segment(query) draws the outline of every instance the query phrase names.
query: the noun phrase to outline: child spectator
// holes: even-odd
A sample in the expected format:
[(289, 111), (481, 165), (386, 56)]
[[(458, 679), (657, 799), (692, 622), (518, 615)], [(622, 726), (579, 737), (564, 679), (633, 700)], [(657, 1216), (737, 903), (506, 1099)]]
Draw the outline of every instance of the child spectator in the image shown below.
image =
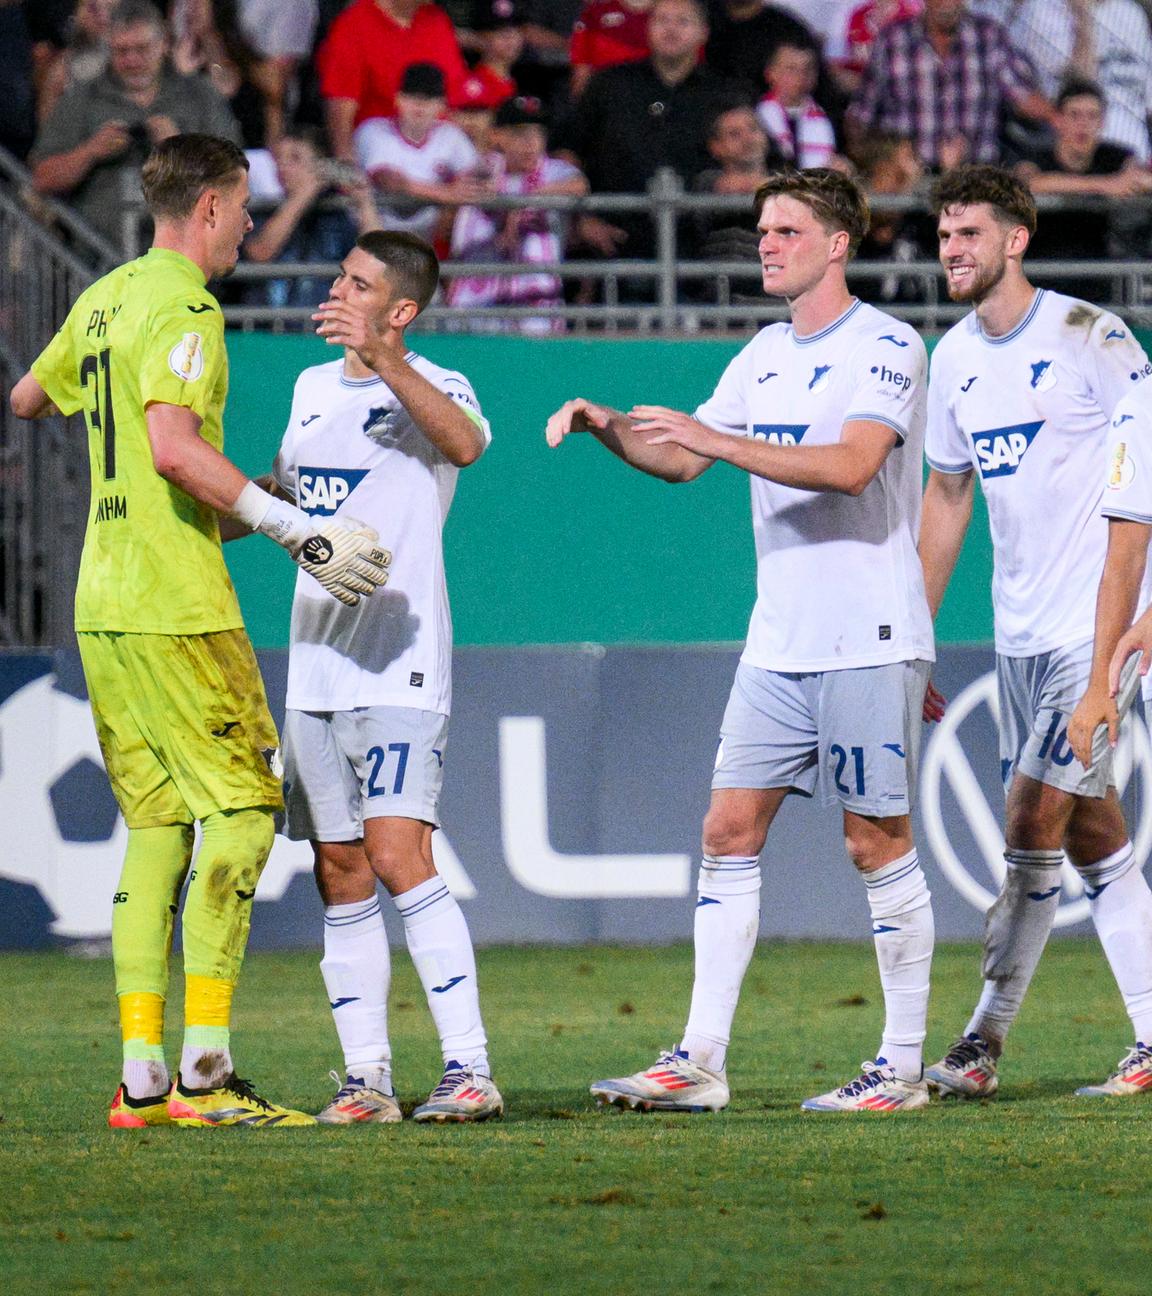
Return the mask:
[(581, 95), (593, 73), (603, 68), (641, 60), (648, 56), (648, 14), (652, 7), (652, 0), (586, 0), (573, 32), (571, 46), (572, 75), (570, 87), (573, 98)]
[(423, 203), (389, 203), (379, 208), (383, 228), (408, 230), (432, 241), (447, 234), (452, 218), (435, 205), (453, 205), (477, 195), (475, 182), (466, 179), (475, 169), (480, 158), (461, 128), (442, 120), (447, 105), (444, 73), (432, 63), (416, 63), (406, 69), (395, 97), (395, 117), (368, 119), (357, 128), (352, 139), (358, 160), (378, 193), (394, 198), (422, 199)]
[[(546, 154), (547, 130), (537, 101), (519, 97), (504, 104), (496, 113), (494, 133), (496, 151), (489, 159), (492, 191), (499, 194), (558, 194), (581, 195), (587, 192), (588, 182), (576, 166)], [(554, 263), (563, 260), (566, 220), (559, 211), (523, 209), (487, 212), (477, 207), (463, 207), (456, 216), (450, 248), (453, 258), (464, 261)], [(563, 292), (560, 277), (548, 272), (530, 272), (506, 277), (489, 276), (453, 279), (448, 291), (448, 302), (455, 306), (539, 306), (563, 304)], [(512, 321), (491, 321), (486, 324), (494, 330), (540, 333), (563, 331), (563, 320), (530, 317)]]
[(451, 97), (454, 110), (465, 104), (494, 110), (519, 93), (512, 69), (521, 58), (525, 45), (522, 23), (512, 3), (498, 9), (494, 6), (474, 19), (475, 38), (479, 45), (480, 57)]
[(835, 133), (829, 118), (812, 97), (818, 74), (818, 55), (809, 47), (785, 42), (777, 46), (764, 71), (768, 92), (757, 105), (757, 115), (772, 144), (785, 162), (799, 169), (831, 165), (836, 155)]

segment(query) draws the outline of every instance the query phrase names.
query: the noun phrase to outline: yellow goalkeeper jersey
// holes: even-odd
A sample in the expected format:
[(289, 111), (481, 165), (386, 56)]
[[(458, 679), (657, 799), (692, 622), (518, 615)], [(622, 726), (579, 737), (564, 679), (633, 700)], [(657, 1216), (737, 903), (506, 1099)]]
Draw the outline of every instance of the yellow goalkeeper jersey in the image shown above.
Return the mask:
[(154, 403), (187, 407), (201, 417), (200, 435), (218, 451), (223, 445), (222, 417), (228, 380), (222, 313), (197, 265), (175, 251), (154, 249), (101, 278), (80, 296), (57, 335), (33, 364), (32, 372), (58, 408), (69, 415), (82, 409), (87, 423), (91, 479), (91, 501), (76, 597), (75, 629), (181, 635), (206, 633), (242, 627), (242, 617), (221, 550), (217, 514), (159, 476), (153, 464), (145, 412)]

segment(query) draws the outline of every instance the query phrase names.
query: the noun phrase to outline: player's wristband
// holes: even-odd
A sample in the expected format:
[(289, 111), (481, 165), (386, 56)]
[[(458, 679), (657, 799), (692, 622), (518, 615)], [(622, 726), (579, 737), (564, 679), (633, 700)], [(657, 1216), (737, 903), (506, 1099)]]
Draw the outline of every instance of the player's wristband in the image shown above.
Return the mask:
[(242, 490), (231, 510), (233, 515), (252, 530), (267, 536), (294, 555), (309, 537), (315, 533), (315, 527), (307, 515), (295, 505), (277, 498), (250, 480)]

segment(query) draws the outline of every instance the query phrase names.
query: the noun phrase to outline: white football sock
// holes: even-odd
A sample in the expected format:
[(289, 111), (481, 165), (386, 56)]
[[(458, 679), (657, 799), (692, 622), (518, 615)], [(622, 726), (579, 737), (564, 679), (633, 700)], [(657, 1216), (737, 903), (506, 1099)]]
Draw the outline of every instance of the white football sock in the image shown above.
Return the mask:
[(1061, 851), (1009, 849), (1005, 851), (1006, 875), (999, 897), (986, 913), (982, 973), (986, 980), (981, 997), (964, 1034), (977, 1034), (990, 1044), (997, 1056), (1006, 1034), (1016, 1018), (1047, 941), (1059, 903), (1061, 883), (1060, 872), (1064, 857)]
[(1137, 868), (1131, 842), (1118, 851), (1092, 865), (1076, 867), (1083, 879), (1096, 929), (1134, 1028), (1136, 1041), (1147, 1044), (1152, 1043), (1152, 893), (1141, 871)]
[(879, 1057), (893, 1067), (899, 1079), (916, 1082), (921, 1079), (934, 938), (934, 924), (930, 893), (915, 850), (871, 873), (862, 874), (871, 914), (874, 941), (886, 1013)]
[(455, 1061), (485, 1075), (491, 1075), (486, 1049), (487, 1041), (480, 1011), (474, 951), (465, 918), (442, 878), (438, 874), (392, 900), (402, 917), (408, 948), (422, 983), (439, 1037), (445, 1062)]
[(689, 1016), (680, 1048), (694, 1062), (718, 1073), (724, 1073), (732, 1023), (742, 983), (759, 935), (761, 874), (757, 857), (715, 856), (704, 855), (699, 871), (698, 894), (694, 923), (695, 974)]
[[(346, 1072), (361, 1078), (372, 1087), (391, 1094), (391, 1055), (387, 1024), (387, 1001), (390, 984), (390, 953), (378, 897), (374, 896), (363, 901), (326, 907), (324, 915), (324, 956), (320, 965), (343, 1054)], [(366, 1078), (369, 1068), (376, 1081)]]

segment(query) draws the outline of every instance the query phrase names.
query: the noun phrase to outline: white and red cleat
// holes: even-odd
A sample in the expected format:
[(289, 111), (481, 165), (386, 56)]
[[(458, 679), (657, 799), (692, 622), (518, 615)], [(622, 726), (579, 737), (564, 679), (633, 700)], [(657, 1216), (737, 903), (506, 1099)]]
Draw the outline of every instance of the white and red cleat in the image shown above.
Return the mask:
[(1138, 1042), (1121, 1060), (1116, 1070), (1101, 1084), (1082, 1087), (1076, 1090), (1078, 1096), (1130, 1096), (1152, 1089), (1152, 1048)]
[(974, 1099), (994, 1097), (998, 1089), (997, 1060), (991, 1053), (985, 1040), (977, 1034), (970, 1034), (957, 1040), (940, 1061), (926, 1070), (925, 1079), (931, 1089), (937, 1090), (942, 1098)]
[(862, 1062), (861, 1074), (840, 1088), (806, 1100), (801, 1105), (802, 1110), (821, 1112), (851, 1111), (877, 1113), (905, 1111), (927, 1106), (930, 1099), (926, 1081), (911, 1082), (898, 1079), (893, 1068), (880, 1059)]
[(691, 1113), (716, 1112), (727, 1106), (730, 1096), (726, 1077), (693, 1062), (680, 1050), (662, 1053), (655, 1063), (646, 1070), (626, 1077), (602, 1080), (592, 1085), (589, 1090), (601, 1106), (612, 1106), (641, 1111), (667, 1111)]

